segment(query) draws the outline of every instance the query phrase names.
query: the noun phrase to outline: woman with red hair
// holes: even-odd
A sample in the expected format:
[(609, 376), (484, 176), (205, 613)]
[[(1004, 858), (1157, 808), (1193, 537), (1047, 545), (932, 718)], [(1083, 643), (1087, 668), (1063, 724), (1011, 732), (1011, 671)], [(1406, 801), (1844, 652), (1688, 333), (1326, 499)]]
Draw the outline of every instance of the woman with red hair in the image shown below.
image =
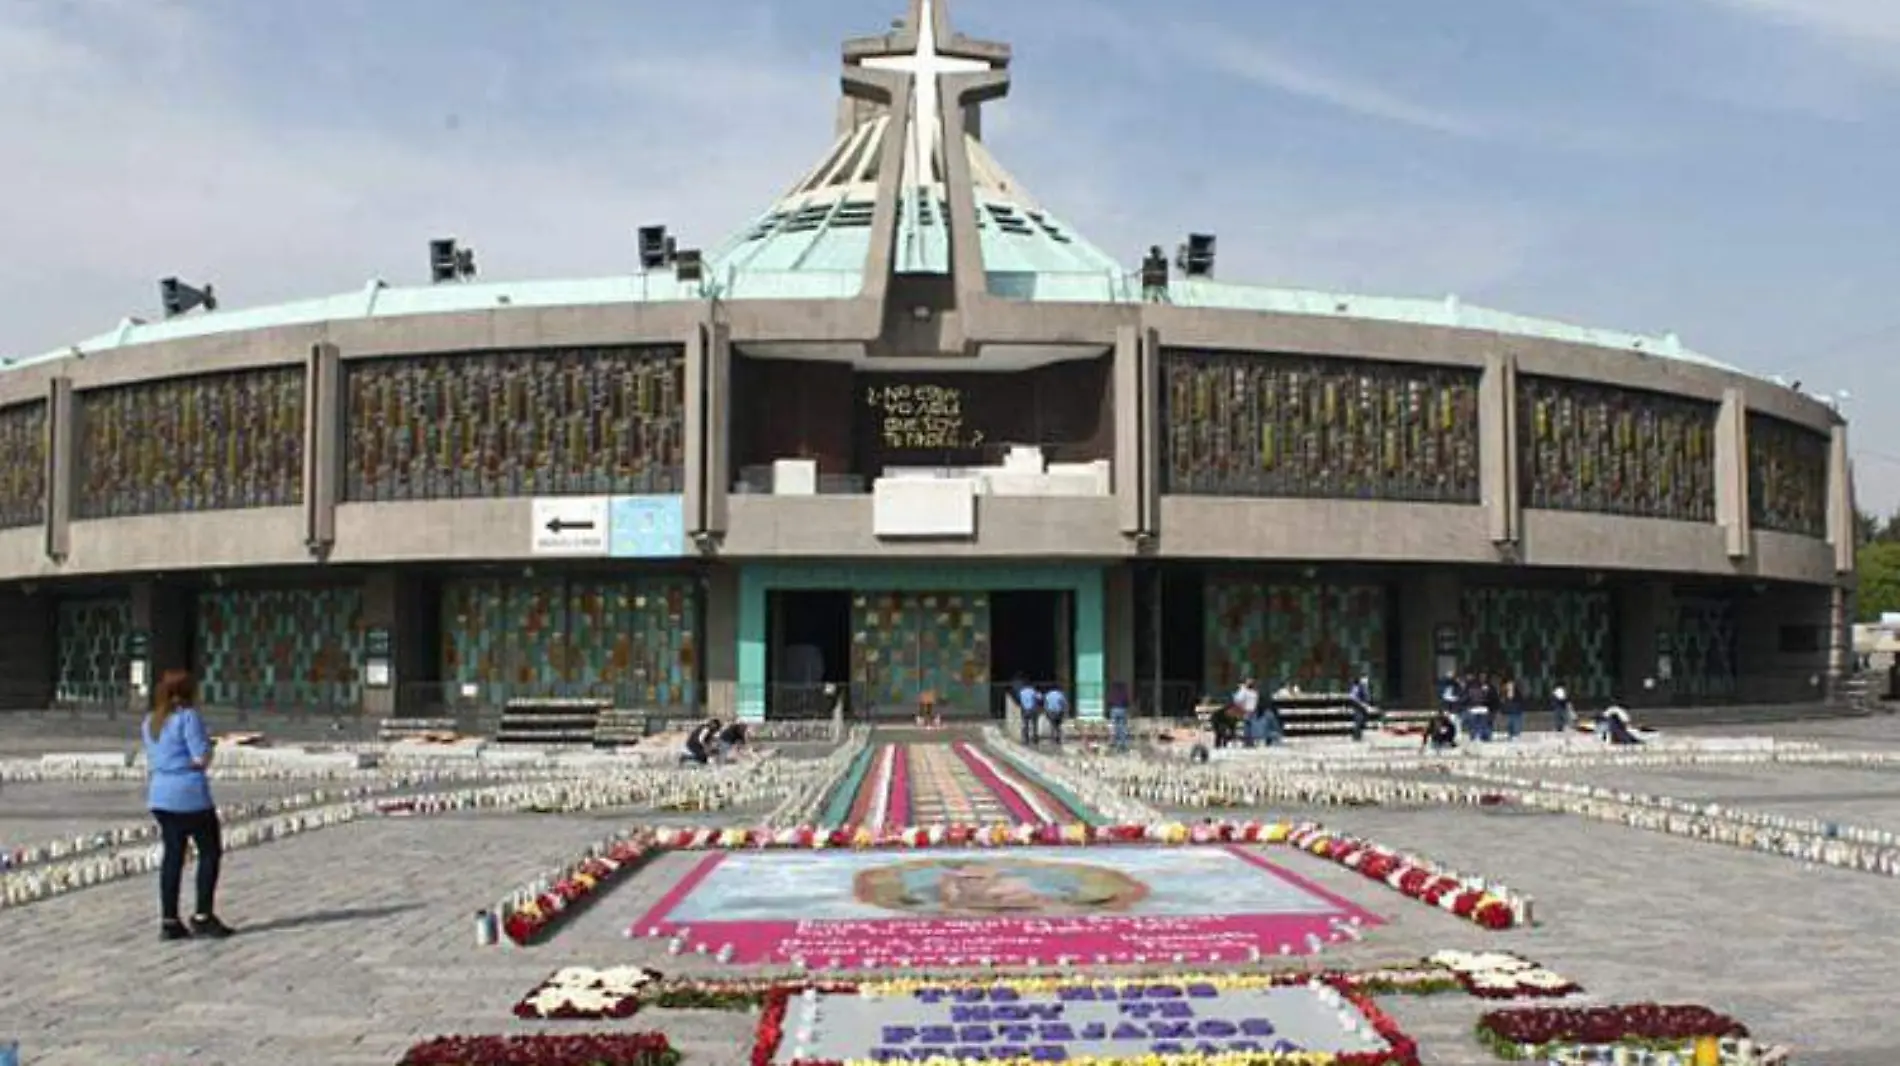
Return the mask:
[[(215, 939), (229, 936), (233, 931), (216, 917), (214, 907), (222, 854), (221, 828), (206, 773), (214, 752), (203, 722), (195, 708), (195, 685), (187, 671), (166, 671), (156, 689), (154, 707), (141, 726), (149, 777), (148, 806), (161, 829), (162, 851), (160, 874), (161, 939), (180, 940), (195, 936)], [(189, 924), (180, 919), (179, 906), (187, 841), (197, 851), (196, 906)]]

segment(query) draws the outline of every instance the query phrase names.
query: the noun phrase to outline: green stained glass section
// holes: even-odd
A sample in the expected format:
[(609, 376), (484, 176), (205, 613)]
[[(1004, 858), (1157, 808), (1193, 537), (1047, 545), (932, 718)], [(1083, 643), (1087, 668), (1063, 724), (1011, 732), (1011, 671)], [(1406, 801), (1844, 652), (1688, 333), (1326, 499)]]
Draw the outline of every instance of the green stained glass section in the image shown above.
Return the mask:
[(862, 695), (872, 706), (913, 708), (923, 692), (934, 692), (946, 706), (987, 706), (990, 664), (990, 603), (985, 591), (945, 592), (888, 591), (854, 593), (852, 605), (852, 675)]
[(1715, 519), (1714, 405), (1653, 393), (1527, 375), (1518, 381), (1520, 472), (1527, 507), (1713, 523)]
[(295, 365), (174, 379), (82, 392), (76, 399), (79, 426), (77, 518), (100, 518), (294, 505), (302, 501), (305, 373)]
[(453, 687), (474, 686), (487, 700), (560, 696), (609, 699), (627, 708), (681, 708), (698, 705), (699, 643), (699, 600), (696, 580), (686, 575), (654, 575), (632, 578), (465, 579), (445, 583), (442, 595), (442, 678)]
[(672, 494), (682, 491), (685, 442), (683, 350), (677, 346), (507, 351), (352, 362), (345, 371), (347, 449), (345, 491), (349, 500), (370, 501), (512, 496)]
[(201, 701), (208, 706), (251, 710), (355, 708), (361, 704), (361, 670), (366, 640), (361, 589), (353, 587), (305, 589), (216, 589), (199, 593), (196, 614), (196, 645)]
[(1215, 573), (1207, 577), (1205, 626), (1206, 680), (1224, 692), (1250, 675), (1266, 686), (1297, 685), (1306, 691), (1345, 691), (1355, 679), (1365, 675), (1382, 685), (1387, 677), (1387, 637), (1388, 603), (1385, 586), (1373, 584), (1272, 583), (1240, 573)]
[(1736, 696), (1738, 691), (1737, 626), (1735, 605), (1732, 599), (1720, 597), (1684, 597), (1677, 601), (1675, 631), (1670, 649), (1675, 693), (1681, 697), (1703, 700)]
[(0, 529), (17, 528), (40, 524), (45, 521), (46, 489), (46, 404), (42, 401), (0, 409), (0, 482)]
[(1827, 499), (1830, 438), (1780, 419), (1751, 412), (1747, 419), (1747, 439), (1750, 523), (1756, 528), (1819, 538), (1827, 536)]
[(1187, 495), (1372, 499), (1476, 504), (1480, 498), (1478, 374), (1464, 369), (1276, 355), (1173, 351), (1164, 355), (1162, 407), (1165, 492)]
[(92, 598), (60, 601), (56, 611), (58, 659), (57, 697), (61, 702), (90, 703), (121, 700), (128, 695), (130, 638), (132, 631), (132, 606), (129, 598)]
[(1516, 679), (1523, 696), (1543, 699), (1561, 684), (1573, 700), (1604, 701), (1614, 695), (1616, 650), (1612, 636), (1614, 611), (1612, 595), (1604, 590), (1468, 587), (1461, 594), (1461, 669)]

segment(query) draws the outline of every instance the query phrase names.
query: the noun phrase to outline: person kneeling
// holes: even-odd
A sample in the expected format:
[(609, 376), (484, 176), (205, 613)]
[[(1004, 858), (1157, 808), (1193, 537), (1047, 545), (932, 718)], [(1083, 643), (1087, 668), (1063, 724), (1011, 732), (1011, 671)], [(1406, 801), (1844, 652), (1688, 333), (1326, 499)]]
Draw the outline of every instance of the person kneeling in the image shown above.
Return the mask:
[(722, 731), (722, 724), (716, 719), (712, 719), (693, 728), (686, 736), (684, 749), (679, 760), (682, 764), (687, 763), (703, 766), (711, 761), (715, 744)]

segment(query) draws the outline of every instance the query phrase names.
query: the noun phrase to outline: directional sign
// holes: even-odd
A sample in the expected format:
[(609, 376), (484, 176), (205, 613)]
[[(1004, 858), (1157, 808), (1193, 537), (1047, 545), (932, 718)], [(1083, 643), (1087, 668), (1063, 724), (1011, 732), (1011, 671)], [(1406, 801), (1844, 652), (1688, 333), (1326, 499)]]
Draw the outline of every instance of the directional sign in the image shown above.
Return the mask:
[(608, 554), (609, 534), (609, 500), (605, 497), (567, 497), (563, 498), (536, 498), (531, 503), (531, 552), (538, 556), (604, 556)]

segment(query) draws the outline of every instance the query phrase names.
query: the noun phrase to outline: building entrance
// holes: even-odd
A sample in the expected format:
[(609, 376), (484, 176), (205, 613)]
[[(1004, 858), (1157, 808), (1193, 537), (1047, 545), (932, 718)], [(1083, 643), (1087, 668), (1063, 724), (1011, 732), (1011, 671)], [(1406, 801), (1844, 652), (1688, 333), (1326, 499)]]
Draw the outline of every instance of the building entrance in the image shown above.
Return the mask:
[(1004, 691), (1018, 680), (1041, 686), (1055, 683), (1069, 693), (1072, 704), (1078, 694), (1073, 691), (1073, 597), (1063, 590), (1035, 590), (1031, 591), (1001, 591), (991, 594), (991, 678), (996, 682), (990, 703), (991, 715), (1002, 717)]
[(764, 699), (769, 718), (817, 718), (829, 715), (833, 699), (827, 695), (826, 685), (846, 688), (851, 679), (852, 593), (844, 590), (787, 590), (768, 593), (770, 634), (767, 647), (767, 673), (770, 680)]
[(989, 713), (991, 608), (988, 592), (866, 591), (853, 594), (851, 609), (851, 671), (855, 709), (862, 715), (888, 720), (913, 718), (926, 698), (933, 701), (943, 718), (983, 718)]

